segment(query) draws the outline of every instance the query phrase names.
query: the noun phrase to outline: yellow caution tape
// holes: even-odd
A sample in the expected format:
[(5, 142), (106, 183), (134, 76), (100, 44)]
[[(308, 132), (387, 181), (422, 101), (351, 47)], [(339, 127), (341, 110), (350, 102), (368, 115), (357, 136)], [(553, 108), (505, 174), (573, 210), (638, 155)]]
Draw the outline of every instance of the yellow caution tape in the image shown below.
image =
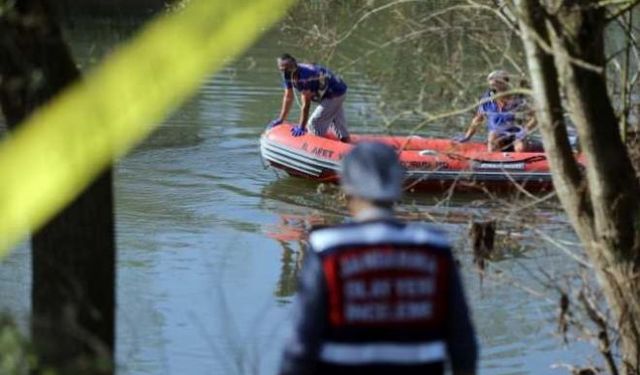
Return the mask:
[(148, 135), (152, 129), (180, 103), (197, 89), (201, 81), (243, 52), (264, 31), (282, 17), (295, 0), (239, 0), (229, 1), (193, 0), (186, 8), (177, 13), (163, 16), (152, 22), (133, 40), (117, 50), (81, 82), (75, 84), (32, 116), (13, 134), (0, 144), (0, 260), (22, 238), (30, 231), (36, 230), (79, 194), (102, 170)]

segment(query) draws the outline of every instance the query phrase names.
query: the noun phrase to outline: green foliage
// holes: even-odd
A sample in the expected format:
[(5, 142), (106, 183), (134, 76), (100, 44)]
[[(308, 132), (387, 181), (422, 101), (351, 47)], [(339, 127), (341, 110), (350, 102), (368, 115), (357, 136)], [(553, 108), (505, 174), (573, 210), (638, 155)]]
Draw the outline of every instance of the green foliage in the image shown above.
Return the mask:
[(29, 369), (34, 367), (36, 360), (30, 349), (27, 341), (23, 336), (14, 322), (7, 314), (0, 314), (0, 374), (7, 375), (19, 375), (23, 374)]

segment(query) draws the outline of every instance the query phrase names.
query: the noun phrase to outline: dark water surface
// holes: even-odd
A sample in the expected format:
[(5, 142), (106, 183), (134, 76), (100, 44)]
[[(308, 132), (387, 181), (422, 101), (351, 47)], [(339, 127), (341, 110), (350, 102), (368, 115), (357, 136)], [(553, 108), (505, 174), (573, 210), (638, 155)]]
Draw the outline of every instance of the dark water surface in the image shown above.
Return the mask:
[[(312, 223), (343, 221), (346, 212), (335, 199), (334, 188), (320, 189), (316, 184), (277, 175), (273, 170), (264, 168), (259, 154), (258, 139), (266, 123), (274, 117), (280, 106), (281, 92), (274, 59), (286, 46), (277, 30), (265, 36), (240, 59), (204, 82), (200, 91), (156, 131), (153, 136), (117, 164), (115, 184), (116, 196), (118, 261), (117, 357), (119, 374), (272, 374), (276, 371), (287, 322), (301, 246), (300, 235)], [(566, 369), (552, 369), (553, 364), (582, 362), (594, 352), (585, 344), (564, 347), (560, 338), (554, 335), (556, 296), (543, 291), (533, 279), (540, 268), (553, 275), (575, 267), (568, 257), (541, 239), (535, 230), (543, 230), (557, 240), (576, 241), (556, 203), (545, 204), (513, 219), (510, 224), (501, 221), (498, 247), (506, 253), (503, 259), (493, 264), (483, 282), (472, 263), (467, 236), (469, 221), (493, 217), (503, 218), (510, 205), (530, 202), (500, 196), (500, 203), (487, 203), (485, 196), (457, 196), (445, 201), (443, 195), (411, 195), (407, 197), (399, 209), (405, 217), (440, 222), (451, 234), (472, 308), (481, 346), (480, 374), (529, 374), (566, 373)], [(0, 303), (22, 320), (29, 314), (29, 255), (24, 245), (0, 265)], [(377, 86), (355, 68), (343, 74), (350, 85), (346, 108), (350, 128), (356, 132), (380, 131), (374, 108), (378, 95)], [(105, 32), (104, 22), (90, 19), (71, 32), (77, 57), (89, 65), (113, 42), (128, 32)], [(430, 135), (451, 136), (451, 130), (434, 127)]]

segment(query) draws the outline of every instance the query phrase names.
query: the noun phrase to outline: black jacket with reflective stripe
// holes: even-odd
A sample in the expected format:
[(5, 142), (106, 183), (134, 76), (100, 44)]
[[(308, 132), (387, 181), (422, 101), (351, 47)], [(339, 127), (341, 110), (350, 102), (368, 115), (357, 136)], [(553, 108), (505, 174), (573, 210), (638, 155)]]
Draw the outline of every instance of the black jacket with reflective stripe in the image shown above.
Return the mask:
[(394, 372), (432, 374), (442, 373), (444, 360), (448, 357), (453, 369), (471, 371), (476, 370), (477, 348), (474, 332), (457, 270), (445, 234), (429, 226), (385, 219), (318, 229), (311, 232), (309, 240), (310, 244), (299, 278), (299, 289), (294, 303), (293, 334), (286, 346), (280, 374), (305, 374), (354, 372), (372, 374)]

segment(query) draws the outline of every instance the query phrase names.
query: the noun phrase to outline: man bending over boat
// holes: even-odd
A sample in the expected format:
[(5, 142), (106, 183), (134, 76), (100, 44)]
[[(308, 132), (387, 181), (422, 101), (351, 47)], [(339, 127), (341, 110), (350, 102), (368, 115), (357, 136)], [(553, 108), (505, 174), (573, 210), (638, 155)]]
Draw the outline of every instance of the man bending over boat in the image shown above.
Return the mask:
[(482, 95), (478, 109), (469, 127), (463, 136), (454, 137), (454, 140), (461, 143), (469, 141), (480, 125), (487, 121), (488, 129), (488, 151), (507, 151), (528, 152), (526, 138), (528, 131), (535, 126), (535, 118), (532, 111), (527, 102), (521, 95), (508, 94), (510, 87), (510, 77), (508, 73), (502, 70), (497, 70), (490, 73), (487, 78), (489, 89)]
[[(286, 53), (277, 59), (278, 69), (282, 72), (285, 89), (280, 113), (277, 119), (272, 121), (268, 127), (277, 126), (286, 120), (294, 99), (293, 87), (301, 93), (302, 105), (299, 123), (291, 131), (293, 136), (297, 137), (307, 133), (307, 128), (312, 135), (324, 136), (331, 125), (341, 142), (349, 142), (349, 134), (346, 128), (346, 119), (344, 114), (343, 103), (346, 97), (347, 85), (342, 79), (323, 66), (314, 64), (298, 63), (294, 57)], [(311, 101), (318, 102), (318, 105), (309, 118), (309, 112)]]

